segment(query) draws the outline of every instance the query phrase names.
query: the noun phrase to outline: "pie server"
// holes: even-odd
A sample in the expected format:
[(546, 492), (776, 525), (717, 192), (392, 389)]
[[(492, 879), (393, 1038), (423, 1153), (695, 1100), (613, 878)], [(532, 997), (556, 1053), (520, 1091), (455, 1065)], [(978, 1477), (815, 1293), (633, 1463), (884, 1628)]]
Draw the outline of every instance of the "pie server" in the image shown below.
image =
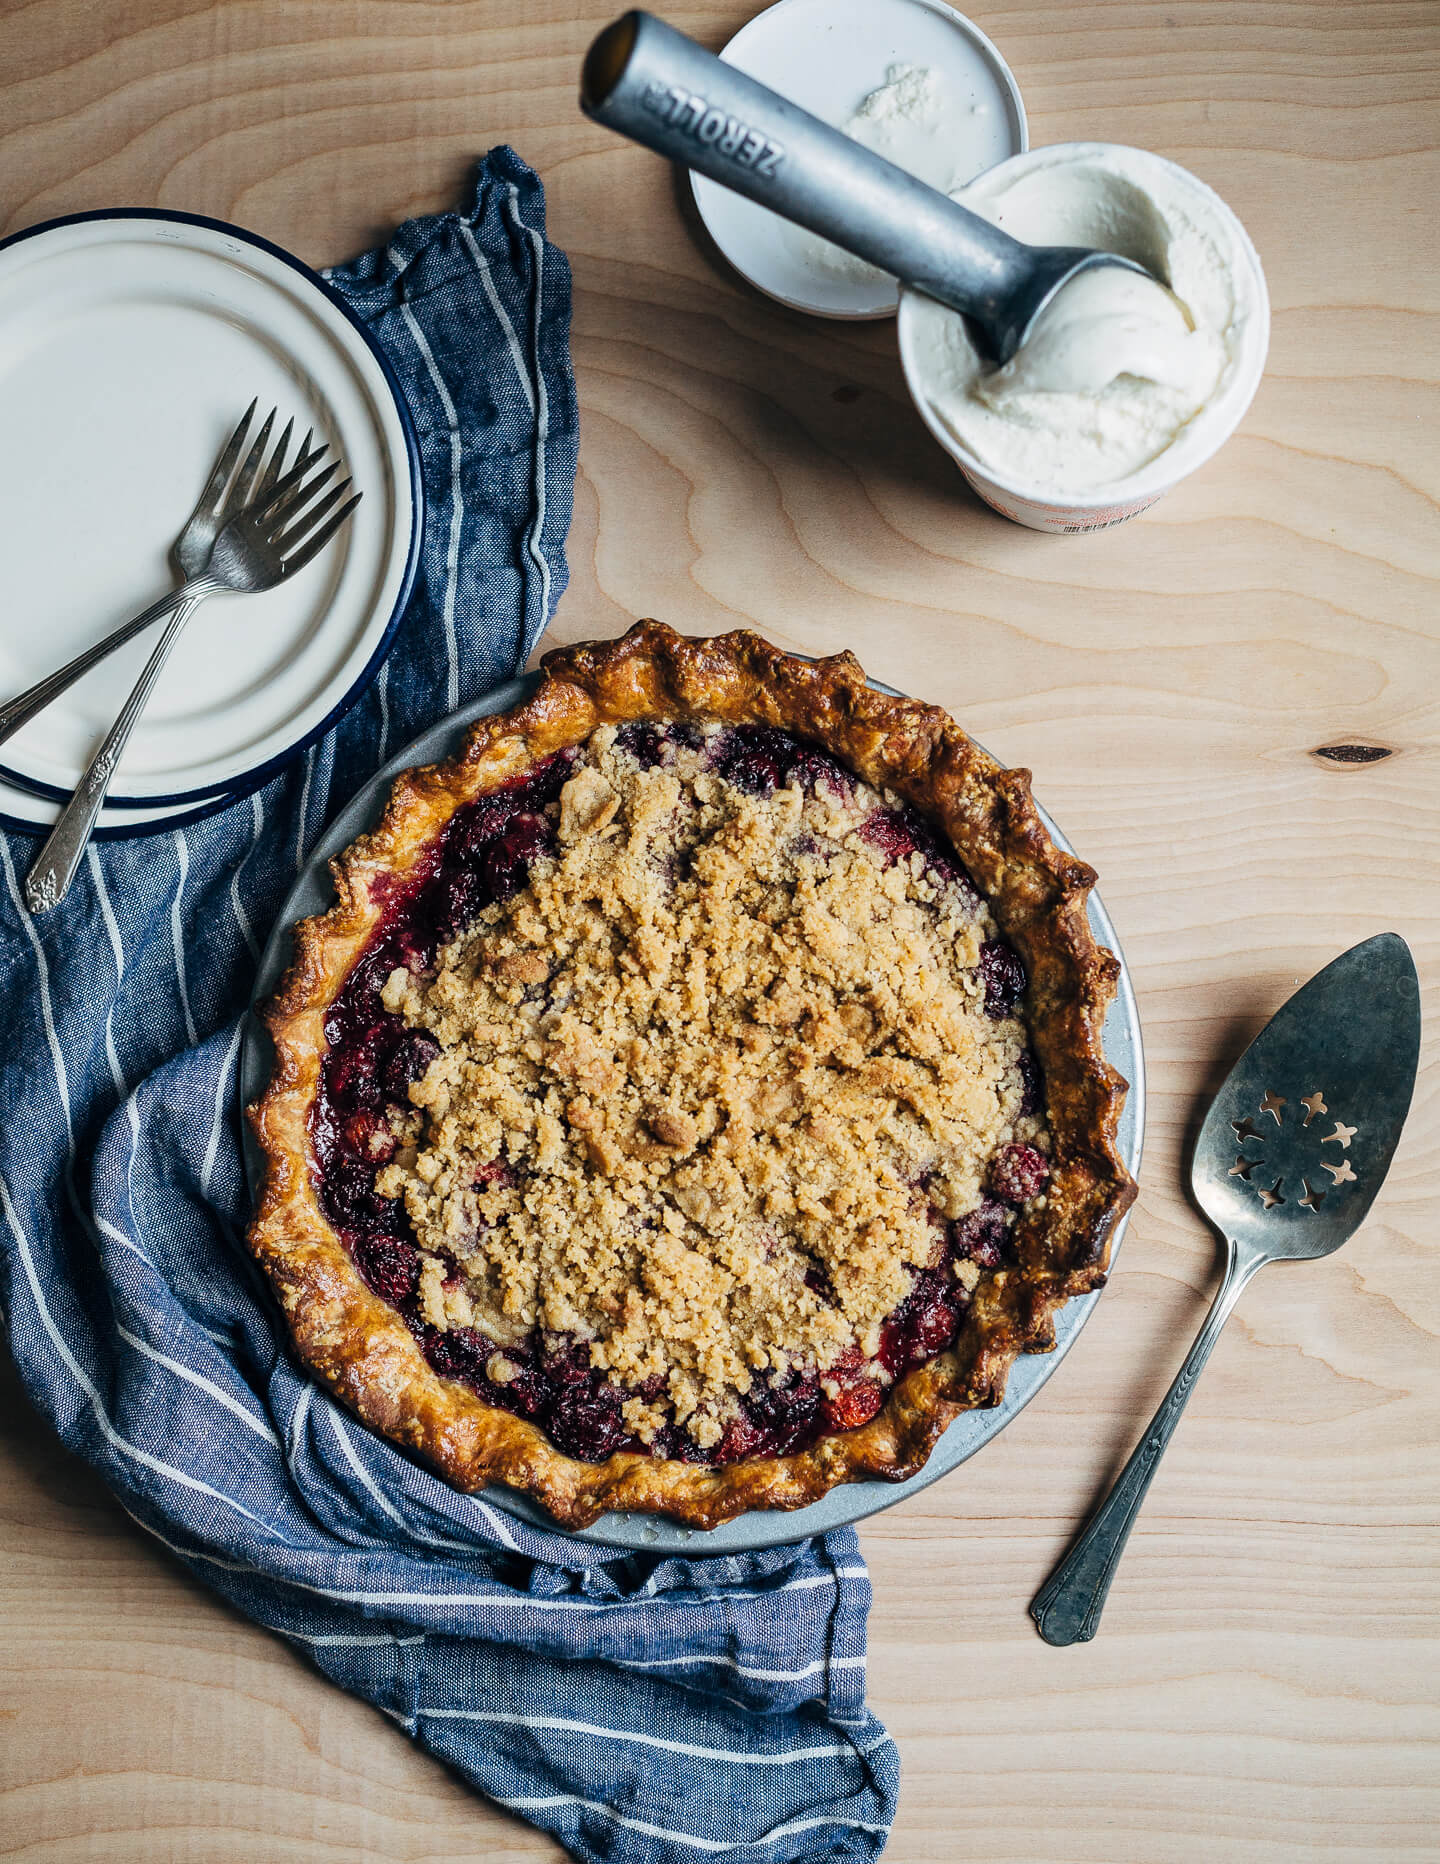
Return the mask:
[(1341, 955), (1289, 999), (1240, 1058), (1209, 1108), (1196, 1144), (1191, 1176), (1195, 1198), (1229, 1244), (1223, 1283), (1184, 1365), (1116, 1484), (1029, 1609), (1044, 1640), (1058, 1647), (1093, 1638), (1119, 1558), (1166, 1446), (1225, 1322), (1254, 1273), (1267, 1262), (1311, 1260), (1335, 1252), (1359, 1227), (1384, 1181), (1410, 1105), (1418, 1058), (1420, 1023), (1418, 980), (1409, 948), (1396, 933), (1373, 937)]
[(1119, 266), (1149, 277), (1144, 267), (1120, 255), (1084, 248), (1025, 244), (778, 94), (647, 12), (633, 10), (611, 24), (592, 43), (583, 65), (580, 102), (587, 116), (829, 240), (972, 319), (993, 358), (1008, 362), (1043, 309), (1069, 277), (1097, 266)]

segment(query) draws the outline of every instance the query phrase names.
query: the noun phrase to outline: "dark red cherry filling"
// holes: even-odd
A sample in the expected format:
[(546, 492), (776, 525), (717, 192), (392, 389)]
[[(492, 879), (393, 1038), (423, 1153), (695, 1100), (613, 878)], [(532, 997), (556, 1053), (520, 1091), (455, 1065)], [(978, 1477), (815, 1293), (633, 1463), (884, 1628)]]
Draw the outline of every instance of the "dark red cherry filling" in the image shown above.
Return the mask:
[(1018, 1206), (1037, 1196), (1048, 1179), (1050, 1168), (1048, 1158), (1036, 1148), (1024, 1143), (1012, 1143), (999, 1150), (991, 1162), (988, 1176), (990, 1191), (1005, 1203)]
[(804, 744), (783, 731), (767, 726), (738, 726), (723, 731), (711, 742), (710, 766), (738, 788), (758, 796), (770, 796), (778, 788), (795, 786), (811, 790), (823, 787), (842, 800), (854, 792), (854, 778), (840, 763), (816, 747)]
[(698, 725), (688, 722), (662, 724), (649, 721), (635, 721), (620, 727), (616, 735), (616, 748), (628, 754), (643, 768), (651, 768), (668, 761), (675, 747), (682, 746), (697, 748), (703, 741), (703, 732)]
[(455, 813), (421, 875), (394, 890), (371, 946), (351, 974), (325, 1019), (327, 1050), (310, 1126), (322, 1207), (351, 1250), (362, 1275), (373, 1290), (405, 1311), (413, 1301), (419, 1257), (403, 1202), (382, 1198), (374, 1191), (374, 1173), (395, 1148), (389, 1122), (394, 1111), (409, 1108), (407, 1091), (440, 1052), (433, 1038), (385, 1010), (379, 993), (396, 967), (424, 968), (471, 915), (522, 883), (530, 861), (553, 845), (553, 830), (545, 814), (570, 772), (571, 759), (559, 753), (524, 778)]
[[(434, 1040), (385, 1010), (379, 993), (395, 967), (422, 971), (478, 912), (524, 887), (531, 865), (556, 845), (552, 808), (573, 768), (572, 754), (562, 752), (452, 817), (420, 875), (394, 886), (378, 931), (325, 1018), (327, 1049), (310, 1127), (320, 1201), (368, 1286), (403, 1315), (431, 1366), (498, 1407), (541, 1424), (560, 1451), (583, 1461), (601, 1462), (620, 1449), (648, 1453), (624, 1426), (624, 1391), (590, 1366), (583, 1341), (539, 1332), (504, 1348), (472, 1328), (440, 1332), (423, 1321), (417, 1296), (420, 1252), (403, 1203), (375, 1192), (375, 1172), (395, 1149), (391, 1121), (440, 1050)], [(707, 1465), (797, 1452), (829, 1432), (858, 1428), (876, 1414), (885, 1394), (853, 1350), (825, 1374), (792, 1372), (773, 1381), (758, 1377), (714, 1450), (704, 1452), (679, 1426), (667, 1425), (652, 1449), (662, 1455)], [(976, 1212), (947, 1227), (942, 1260), (916, 1272), (910, 1295), (882, 1325), (879, 1361), (892, 1381), (946, 1348), (955, 1338), (969, 1296), (952, 1271), (962, 1257), (991, 1269), (1007, 1257), (1009, 1204), (1047, 1162), (1031, 1148), (1012, 1145), (997, 1161), (988, 1196)], [(793, 785), (843, 798), (854, 793), (853, 775), (827, 754), (768, 726), (729, 727), (711, 740), (710, 765), (738, 787), (759, 796)], [(979, 898), (959, 862), (915, 811), (877, 810), (861, 832), (892, 863), (920, 850), (933, 877)], [(1027, 981), (1019, 958), (1005, 941), (989, 940), (980, 954), (989, 1015), (1012, 1014)], [(617, 732), (617, 746), (648, 768), (668, 762), (677, 746), (703, 743), (697, 726), (634, 722)], [(1027, 1052), (1020, 1061), (1026, 1101), (1038, 1100), (1038, 1076)], [(810, 1285), (827, 1293), (825, 1270), (817, 1265)], [(498, 1163), (481, 1174), (491, 1180), (509, 1170)], [(645, 1387), (638, 1395), (654, 1401), (662, 1391)]]
[(955, 1222), (951, 1227), (951, 1248), (954, 1258), (971, 1260), (984, 1270), (998, 1268), (1004, 1259), (1008, 1232), (1007, 1214), (1005, 1208), (991, 1197), (984, 1197), (977, 1208)]
[(1022, 1093), (1020, 1112), (1022, 1116), (1034, 1114), (1039, 1111), (1042, 1103), (1042, 1082), (1038, 1064), (1031, 1050), (1027, 1047), (1021, 1051), (1018, 1060), (1018, 1070), (1021, 1079)]
[(403, 1307), (416, 1292), (421, 1254), (413, 1243), (400, 1237), (371, 1234), (366, 1237), (362, 1256), (357, 1251), (357, 1259), (363, 1261), (366, 1282), (376, 1293), (396, 1307)]
[(979, 906), (980, 896), (953, 852), (945, 847), (930, 826), (914, 811), (882, 809), (872, 813), (861, 826), (859, 834), (890, 866), (919, 852), (924, 860), (926, 872), (933, 884), (958, 890), (972, 909)]
[(826, 1426), (831, 1432), (858, 1428), (875, 1416), (884, 1401), (884, 1392), (874, 1379), (867, 1376), (866, 1363), (861, 1355), (853, 1349), (828, 1371), (822, 1385)]
[(952, 1342), (958, 1327), (960, 1311), (966, 1297), (951, 1273), (948, 1259), (937, 1267), (916, 1271), (910, 1294), (882, 1325), (878, 1359), (896, 1379), (912, 1366), (935, 1356)]
[(1011, 945), (1002, 939), (991, 939), (984, 942), (980, 951), (979, 968), (985, 989), (985, 1011), (992, 1019), (1001, 1020), (1014, 1014), (1027, 983), (1023, 963)]

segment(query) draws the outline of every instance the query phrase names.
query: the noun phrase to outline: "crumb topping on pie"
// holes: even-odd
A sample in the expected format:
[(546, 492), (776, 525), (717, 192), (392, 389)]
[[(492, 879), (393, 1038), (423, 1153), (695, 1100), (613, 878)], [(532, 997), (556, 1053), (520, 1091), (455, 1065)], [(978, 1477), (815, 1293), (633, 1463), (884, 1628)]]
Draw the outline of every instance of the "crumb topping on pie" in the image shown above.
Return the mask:
[(1101, 1031), (1119, 964), (1093, 942), (1085, 907), (1094, 872), (1049, 840), (1022, 772), (1003, 770), (940, 710), (872, 688), (851, 655), (805, 663), (746, 633), (692, 640), (650, 621), (618, 640), (557, 649), (521, 705), (477, 721), (457, 758), (398, 777), (382, 820), (335, 861), (336, 904), (295, 927), (295, 962), (265, 1015), (277, 1052), (270, 1087), (249, 1111), (266, 1169), (250, 1237), (305, 1362), (365, 1421), (466, 1489), (499, 1479), (526, 1491), (572, 1527), (614, 1508), (658, 1510), (705, 1528), (754, 1508), (798, 1508), (844, 1481), (912, 1475), (959, 1411), (999, 1403), (1014, 1356), (1050, 1346), (1056, 1308), (1103, 1282), (1111, 1229), (1135, 1194), (1115, 1146), (1124, 1083), (1104, 1059)]
[(432, 1039), (433, 1058), (389, 1123), (397, 1149), (375, 1178), (380, 1196), (402, 1201), (421, 1252), (417, 1302), (427, 1328), (479, 1332), (497, 1348), (486, 1376), (503, 1387), (521, 1371), (504, 1350), (548, 1333), (583, 1343), (589, 1366), (623, 1389), (624, 1430), (649, 1447), (678, 1423), (700, 1451), (715, 1451), (753, 1386), (848, 1368), (851, 1386), (868, 1380), (875, 1410), (892, 1376), (880, 1355), (883, 1322), (913, 1294), (917, 1271), (947, 1269), (957, 1304), (976, 1265), (948, 1251), (949, 1224), (979, 1210), (1002, 1149), (1034, 1159), (1040, 1175), (1017, 1204), (1041, 1191), (1049, 1136), (1026, 1104), (1025, 1029), (1015, 1013), (989, 1014), (982, 952), (997, 933), (988, 909), (955, 863), (880, 795), (823, 756), (719, 728), (638, 736), (604, 725), (579, 750), (547, 815), (555, 841), (531, 863), (524, 887), (483, 907), (425, 971), (396, 965), (380, 989), (384, 1008)]

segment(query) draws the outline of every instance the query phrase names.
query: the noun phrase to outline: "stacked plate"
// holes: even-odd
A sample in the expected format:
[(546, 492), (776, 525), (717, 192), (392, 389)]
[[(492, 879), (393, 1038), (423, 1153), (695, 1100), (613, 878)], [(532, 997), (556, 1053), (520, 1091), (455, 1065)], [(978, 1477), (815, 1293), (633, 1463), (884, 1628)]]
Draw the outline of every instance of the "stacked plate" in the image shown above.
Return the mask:
[[(414, 426), (388, 362), (339, 297), (298, 260), (240, 229), (186, 215), (119, 211), (48, 222), (0, 244), (0, 671), (0, 702), (21, 692), (176, 585), (168, 554), (227, 438), (252, 398), (330, 443), (364, 496), (352, 519), (307, 572), (265, 594), (205, 602), (177, 643), (114, 776), (97, 834), (102, 838), (142, 834), (196, 819), (251, 791), (323, 734), (362, 693), (387, 653), (413, 581), (421, 536), (421, 482)], [(158, 626), (109, 657), (0, 747), (0, 823), (47, 830), (130, 691), (159, 634)]]

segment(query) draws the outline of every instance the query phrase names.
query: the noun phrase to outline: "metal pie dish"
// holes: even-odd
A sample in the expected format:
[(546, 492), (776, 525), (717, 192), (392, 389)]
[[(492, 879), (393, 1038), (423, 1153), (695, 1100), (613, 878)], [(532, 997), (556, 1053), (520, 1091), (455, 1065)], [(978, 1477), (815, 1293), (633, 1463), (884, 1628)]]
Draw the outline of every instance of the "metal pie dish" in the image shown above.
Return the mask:
[[(860, 1521), (922, 1490), (964, 1462), (998, 1434), (1046, 1383), (1078, 1336), (1104, 1290), (1068, 1300), (1055, 1314), (1055, 1347), (1048, 1353), (1020, 1355), (1010, 1370), (1003, 1401), (993, 1409), (966, 1411), (946, 1428), (922, 1470), (903, 1482), (867, 1481), (839, 1485), (814, 1504), (792, 1511), (751, 1511), (710, 1530), (691, 1529), (656, 1514), (610, 1512), (583, 1529), (567, 1530), (536, 1502), (500, 1484), (485, 1488), (486, 1501), (538, 1528), (599, 1547), (705, 1557), (765, 1549)], [(241, 1109), (265, 1091), (274, 1059), (269, 1036), (254, 1009), (274, 995), (291, 961), (292, 927), (300, 920), (325, 911), (335, 898), (328, 862), (379, 821), (393, 780), (408, 768), (447, 760), (459, 751), (470, 726), (477, 718), (506, 712), (526, 702), (540, 682), (537, 674), (505, 684), (429, 728), (379, 770), (339, 815), (312, 852), (283, 905), (260, 962), (242, 1046), (237, 1084)], [(1132, 982), (1110, 918), (1096, 892), (1087, 901), (1090, 923), (1096, 939), (1114, 952), (1122, 967), (1104, 1028), (1105, 1057), (1130, 1083), (1117, 1133), (1118, 1150), (1132, 1177), (1139, 1174), (1145, 1114), (1145, 1075), (1139, 1018)], [(247, 1172), (254, 1193), (263, 1174), (263, 1158), (242, 1118)], [(1128, 1219), (1122, 1216), (1109, 1239), (1112, 1264)], [(1046, 829), (1063, 850), (1074, 851), (1042, 809)], [(894, 694), (897, 689), (872, 680), (876, 689)]]

